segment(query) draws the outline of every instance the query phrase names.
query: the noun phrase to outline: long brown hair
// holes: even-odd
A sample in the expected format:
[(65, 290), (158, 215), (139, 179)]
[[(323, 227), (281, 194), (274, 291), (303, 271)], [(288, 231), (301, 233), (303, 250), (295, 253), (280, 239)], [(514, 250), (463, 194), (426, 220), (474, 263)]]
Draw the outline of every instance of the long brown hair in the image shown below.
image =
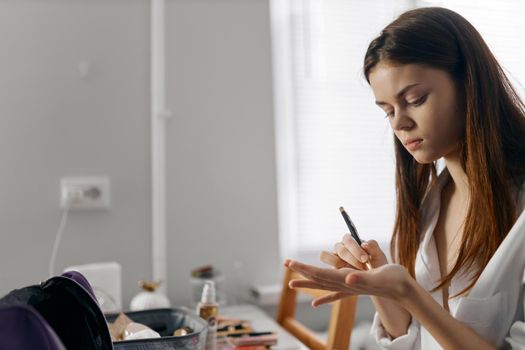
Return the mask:
[[(524, 105), (510, 83), (503, 70), (478, 32), (468, 21), (458, 14), (445, 8), (429, 7), (412, 10), (404, 13), (382, 31), (369, 45), (364, 62), (364, 73), (367, 80), (372, 69), (381, 61), (397, 64), (420, 64), (446, 71), (456, 82), (465, 114), (465, 134), (460, 150), (462, 166), (469, 180), (470, 202), (463, 227), (464, 233), (455, 265), (448, 275), (444, 276), (435, 290), (450, 282), (463, 267), (474, 272), (474, 278), (461, 294), (469, 290), (478, 279), (483, 269), (507, 234), (517, 217), (516, 204), (512, 192), (512, 186), (519, 186), (525, 177), (525, 110)], [(396, 217), (391, 246), (391, 255), (415, 277), (415, 260), (421, 237), (419, 224), (420, 206), (425, 193), (437, 178), (436, 163), (419, 164), (394, 136), (396, 157), (396, 190), (397, 204)]]

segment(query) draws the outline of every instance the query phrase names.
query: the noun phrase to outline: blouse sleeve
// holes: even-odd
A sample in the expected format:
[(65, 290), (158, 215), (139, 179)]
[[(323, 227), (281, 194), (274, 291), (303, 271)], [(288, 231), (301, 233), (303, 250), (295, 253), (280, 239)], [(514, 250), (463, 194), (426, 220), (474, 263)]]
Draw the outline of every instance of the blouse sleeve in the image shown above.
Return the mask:
[(413, 317), (408, 328), (407, 333), (394, 339), (391, 338), (386, 331), (381, 323), (378, 313), (376, 311), (371, 329), (372, 335), (381, 349), (390, 350), (419, 350), (421, 346), (420, 333), (420, 325)]
[[(518, 320), (513, 323), (510, 329), (508, 337), (506, 339), (507, 343), (510, 345), (511, 349), (525, 350), (525, 323), (522, 318), (522, 320)], [(525, 313), (525, 295), (524, 298), (521, 302), (522, 311), (521, 314), (524, 315)], [(525, 284), (525, 270), (524, 272), (522, 282), (522, 288)]]

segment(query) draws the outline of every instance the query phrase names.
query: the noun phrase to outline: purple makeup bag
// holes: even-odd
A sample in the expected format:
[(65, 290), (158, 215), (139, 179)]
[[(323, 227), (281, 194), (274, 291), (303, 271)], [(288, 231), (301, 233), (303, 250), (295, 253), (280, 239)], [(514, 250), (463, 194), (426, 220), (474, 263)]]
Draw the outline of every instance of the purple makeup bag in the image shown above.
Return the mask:
[[(0, 300), (0, 307), (6, 307), (19, 305), (32, 307), (47, 323), (57, 335), (66, 349), (85, 350), (113, 350), (113, 347), (106, 320), (96, 300), (92, 289), (88, 281), (79, 272), (71, 271), (59, 276), (55, 276), (40, 284), (14, 290)], [(25, 334), (30, 339), (34, 334)], [(15, 327), (10, 324), (5, 327)], [(5, 322), (11, 323), (9, 318)], [(0, 343), (4, 343), (4, 337)], [(4, 326), (4, 320), (1, 325)]]
[(9, 306), (0, 307), (0, 350), (30, 350), (34, 349), (49, 350), (66, 350), (58, 337), (54, 331), (40, 315), (38, 312), (31, 307), (26, 305), (13, 305)]

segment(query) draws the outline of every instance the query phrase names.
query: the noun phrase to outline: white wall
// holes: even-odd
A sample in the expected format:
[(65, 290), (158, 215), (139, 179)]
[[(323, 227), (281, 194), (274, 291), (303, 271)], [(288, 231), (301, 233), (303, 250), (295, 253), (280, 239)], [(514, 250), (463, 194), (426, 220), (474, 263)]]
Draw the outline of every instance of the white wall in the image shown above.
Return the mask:
[(167, 2), (167, 104), (175, 115), (168, 128), (168, 210), (168, 251), (169, 289), (174, 299), (184, 303), (189, 297), (188, 281), (191, 268), (210, 263), (224, 272), (230, 289), (237, 288), (235, 262), (243, 264), (242, 274), (246, 283), (274, 283), (281, 281), (282, 270), (278, 250), (277, 211), (271, 69), (271, 53), (269, 4), (267, 0), (181, 0)]
[[(149, 55), (145, 50), (148, 46), (149, 7), (145, 1), (127, 1), (125, 5), (118, 1), (33, 1), (0, 1), (0, 236), (0, 295), (14, 288), (38, 282), (47, 278), (49, 258), (60, 219), (58, 203), (60, 177), (67, 175), (108, 175), (112, 182), (112, 209), (106, 212), (94, 213), (71, 213), (56, 262), (57, 273), (68, 265), (99, 261), (118, 260), (123, 266), (124, 298), (137, 292), (136, 281), (151, 275), (149, 137)], [(78, 69), (79, 62), (90, 62), (91, 72), (83, 78)]]
[[(109, 175), (112, 181), (112, 208), (108, 212), (71, 214), (57, 259), (57, 272), (69, 265), (100, 261), (117, 260), (123, 264), (124, 306), (137, 291), (136, 280), (151, 277), (150, 148), (149, 109), (149, 0), (5, 0), (0, 3), (0, 296), (15, 288), (46, 279), (48, 262), (59, 221), (58, 186), (60, 177), (67, 175)], [(280, 281), (282, 270), (278, 255), (278, 245), (271, 75), (271, 55), (268, 0), (167, 0), (167, 56), (168, 106), (175, 114), (168, 126), (168, 258), (169, 292), (174, 304), (186, 304), (189, 300), (188, 278), (192, 267), (210, 262), (225, 272), (226, 278), (233, 282), (234, 262), (243, 262), (244, 286), (253, 283), (274, 283)], [(80, 76), (77, 64), (89, 60), (92, 70), (85, 79)]]
[[(56, 272), (69, 265), (98, 261), (118, 260), (123, 266), (123, 287), (125, 301), (138, 292), (137, 279), (151, 277), (151, 231), (149, 149), (149, 5), (147, 1), (129, 0), (125, 2), (116, 0), (14, 0), (0, 2), (0, 272), (0, 296), (12, 289), (39, 282), (47, 278), (49, 259), (60, 219), (59, 202), (59, 179), (66, 175), (108, 175), (112, 182), (112, 208), (105, 213), (75, 213), (70, 215), (56, 262)], [(91, 72), (83, 79), (77, 66), (84, 61), (91, 62)]]

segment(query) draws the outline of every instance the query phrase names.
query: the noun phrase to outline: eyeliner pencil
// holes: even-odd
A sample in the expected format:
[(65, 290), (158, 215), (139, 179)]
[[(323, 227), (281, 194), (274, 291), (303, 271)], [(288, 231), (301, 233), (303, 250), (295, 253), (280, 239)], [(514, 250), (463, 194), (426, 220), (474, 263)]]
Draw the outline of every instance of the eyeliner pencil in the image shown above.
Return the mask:
[[(359, 236), (356, 228), (349, 216), (346, 212), (342, 206), (339, 209), (345, 221), (347, 226), (350, 231), (350, 233), (354, 239), (358, 244), (360, 246), (362, 245), (362, 241)], [(371, 265), (369, 261), (365, 263), (369, 270), (370, 268), (371, 270)]]
[(362, 242), (358, 234), (357, 230), (355, 226), (346, 212), (343, 207), (340, 207), (339, 209), (349, 229), (351, 234), (354, 239), (358, 244), (360, 247), (362, 244)]

